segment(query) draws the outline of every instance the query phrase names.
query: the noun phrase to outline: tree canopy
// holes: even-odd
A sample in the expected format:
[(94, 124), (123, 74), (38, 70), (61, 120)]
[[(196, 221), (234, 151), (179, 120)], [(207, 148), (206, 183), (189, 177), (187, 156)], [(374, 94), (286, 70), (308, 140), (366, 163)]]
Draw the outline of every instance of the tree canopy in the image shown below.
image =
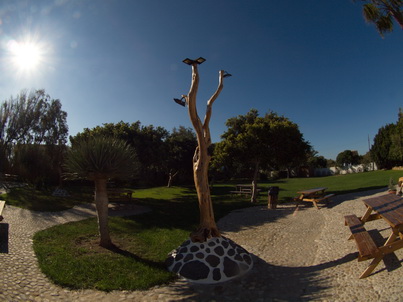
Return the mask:
[(60, 100), (56, 99), (51, 99), (49, 95), (45, 93), (45, 90), (37, 90), (33, 92), (22, 91), (17, 97), (13, 97), (3, 103), (0, 108), (0, 144), (5, 145), (14, 143), (28, 144), (32, 143), (54, 145), (64, 145), (67, 141), (68, 128), (66, 120), (68, 114), (60, 108), (62, 107)]
[(260, 118), (257, 109), (252, 109), (246, 114), (231, 118), (227, 120), (226, 125), (228, 129), (222, 136), (223, 140), (216, 145), (214, 153), (213, 164), (216, 169), (228, 169), (232, 171), (232, 174), (254, 172), (252, 177), (255, 182), (260, 168), (267, 169), (285, 169), (303, 164), (307, 160), (307, 156), (312, 152), (312, 148), (309, 143), (305, 141), (302, 134), (299, 130), (298, 125), (288, 119), (273, 112), (269, 112), (264, 116)]
[[(57, 99), (53, 99), (43, 90), (37, 90), (32, 92), (23, 91), (18, 95), (2, 103), (0, 109), (0, 167), (2, 173), (11, 173), (15, 168), (28, 182), (37, 183), (37, 179), (44, 179), (46, 175), (39, 175), (45, 173), (50, 174), (48, 169), (39, 169), (33, 168), (33, 157), (41, 155), (41, 160), (54, 168), (52, 173), (57, 174), (62, 160), (62, 155), (67, 139), (68, 131), (67, 120), (67, 113), (63, 111), (61, 102)], [(24, 168), (24, 164), (28, 159), (31, 164), (31, 169)]]
[(360, 157), (357, 151), (347, 150), (345, 150), (337, 155), (336, 160), (336, 164), (341, 167), (347, 167), (352, 165), (356, 165), (360, 163)]
[(177, 173), (177, 177), (180, 181), (182, 183), (190, 182), (192, 179), (193, 170), (192, 165), (192, 161), (197, 144), (197, 140), (194, 131), (190, 128), (179, 126), (179, 128), (174, 128), (167, 138), (166, 141), (168, 151), (167, 164), (167, 169), (172, 175)]
[(393, 124), (388, 124), (380, 128), (378, 132), (374, 138), (374, 142), (370, 150), (371, 156), (379, 168), (384, 168), (388, 169), (394, 166), (398, 166), (403, 165), (403, 112), (400, 110), (397, 123)]
[(228, 119), (226, 123), (228, 129), (222, 136), (222, 141), (216, 145), (214, 155), (214, 162), (215, 166), (236, 164), (239, 167), (246, 165), (250, 167), (257, 164), (262, 167), (269, 167), (273, 169), (280, 169), (294, 166), (303, 163), (307, 158), (308, 154), (312, 149), (309, 143), (305, 141), (302, 134), (299, 130), (298, 125), (294, 123), (287, 118), (272, 112), (267, 113), (264, 117), (259, 117), (258, 110), (252, 109), (245, 115), (241, 115)]
[(69, 137), (72, 144), (76, 141), (81, 139), (99, 135), (118, 138), (127, 142), (135, 151), (138, 156), (140, 181), (145, 184), (161, 185), (166, 182), (170, 171), (178, 172), (178, 182), (183, 183), (189, 183), (192, 179), (192, 159), (197, 144), (194, 132), (190, 129), (184, 127), (174, 128), (171, 133), (162, 127), (155, 127), (152, 125), (145, 126), (139, 121), (132, 123), (127, 123), (122, 121), (117, 123), (106, 123), (101, 126), (97, 126), (91, 129), (87, 128), (82, 132), (73, 137)]

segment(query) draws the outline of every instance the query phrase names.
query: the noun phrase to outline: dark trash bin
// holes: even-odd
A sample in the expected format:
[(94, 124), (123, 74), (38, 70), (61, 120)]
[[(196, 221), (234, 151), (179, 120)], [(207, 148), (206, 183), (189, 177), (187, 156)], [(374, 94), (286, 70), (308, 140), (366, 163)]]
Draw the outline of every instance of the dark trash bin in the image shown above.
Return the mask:
[(9, 231), (9, 224), (7, 223), (0, 223), (0, 253), (8, 253), (9, 251), (8, 243)]
[(277, 186), (271, 186), (273, 187), (269, 187), (268, 194), (268, 208), (272, 209), (276, 209), (277, 208), (277, 204), (279, 191), (279, 187)]

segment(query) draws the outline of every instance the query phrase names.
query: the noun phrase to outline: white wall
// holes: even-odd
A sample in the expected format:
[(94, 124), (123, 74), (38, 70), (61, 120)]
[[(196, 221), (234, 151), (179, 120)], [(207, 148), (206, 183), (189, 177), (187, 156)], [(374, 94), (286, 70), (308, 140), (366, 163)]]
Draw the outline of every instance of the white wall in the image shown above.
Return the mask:
[(331, 175), (342, 174), (359, 173), (367, 171), (373, 171), (378, 170), (378, 169), (375, 163), (370, 163), (372, 164), (364, 165), (362, 164), (353, 166), (351, 165), (348, 167), (344, 169), (338, 167), (322, 168), (318, 168), (314, 169), (314, 176), (329, 176)]

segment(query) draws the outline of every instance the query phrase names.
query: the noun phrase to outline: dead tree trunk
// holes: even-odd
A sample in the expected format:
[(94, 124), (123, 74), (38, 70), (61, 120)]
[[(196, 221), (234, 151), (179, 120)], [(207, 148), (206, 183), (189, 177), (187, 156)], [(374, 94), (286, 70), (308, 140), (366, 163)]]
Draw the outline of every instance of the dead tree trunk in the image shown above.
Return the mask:
[(258, 160), (255, 164), (255, 168), (252, 183), (251, 201), (251, 203), (255, 203), (257, 200), (257, 192), (258, 194), (257, 187), (257, 181), (259, 169), (259, 162)]
[(174, 173), (172, 173), (172, 169), (169, 173), (169, 177), (167, 186), (169, 189), (172, 185), (174, 177), (178, 174), (179, 171), (177, 171)]
[(199, 76), (196, 62), (192, 64), (192, 80), (190, 90), (188, 96), (184, 96), (188, 107), (189, 116), (196, 133), (198, 144), (193, 159), (193, 170), (195, 186), (197, 191), (200, 214), (200, 223), (198, 229), (191, 234), (191, 240), (194, 242), (203, 242), (212, 237), (221, 237), (220, 233), (216, 225), (212, 204), (208, 179), (208, 170), (210, 159), (211, 158), (208, 152), (208, 149), (211, 144), (211, 139), (209, 127), (209, 124), (212, 112), (212, 105), (222, 90), (223, 86), (224, 71), (219, 71), (219, 84), (217, 90), (208, 101), (207, 106), (206, 113), (203, 124), (198, 115), (196, 105), (196, 98), (199, 81)]

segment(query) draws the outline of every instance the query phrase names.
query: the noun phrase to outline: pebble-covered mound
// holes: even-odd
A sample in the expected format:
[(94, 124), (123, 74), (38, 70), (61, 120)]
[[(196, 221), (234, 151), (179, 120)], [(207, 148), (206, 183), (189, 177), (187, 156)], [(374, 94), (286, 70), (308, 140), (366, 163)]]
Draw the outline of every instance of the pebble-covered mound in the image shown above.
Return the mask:
[(228, 238), (222, 237), (213, 237), (202, 243), (198, 242), (193, 242), (189, 239), (176, 249), (172, 251), (166, 261), (167, 266), (169, 271), (175, 272), (189, 281), (197, 283), (210, 284), (222, 282), (230, 280), (242, 275), (247, 272), (253, 267), (253, 263), (251, 255), (243, 248)]

